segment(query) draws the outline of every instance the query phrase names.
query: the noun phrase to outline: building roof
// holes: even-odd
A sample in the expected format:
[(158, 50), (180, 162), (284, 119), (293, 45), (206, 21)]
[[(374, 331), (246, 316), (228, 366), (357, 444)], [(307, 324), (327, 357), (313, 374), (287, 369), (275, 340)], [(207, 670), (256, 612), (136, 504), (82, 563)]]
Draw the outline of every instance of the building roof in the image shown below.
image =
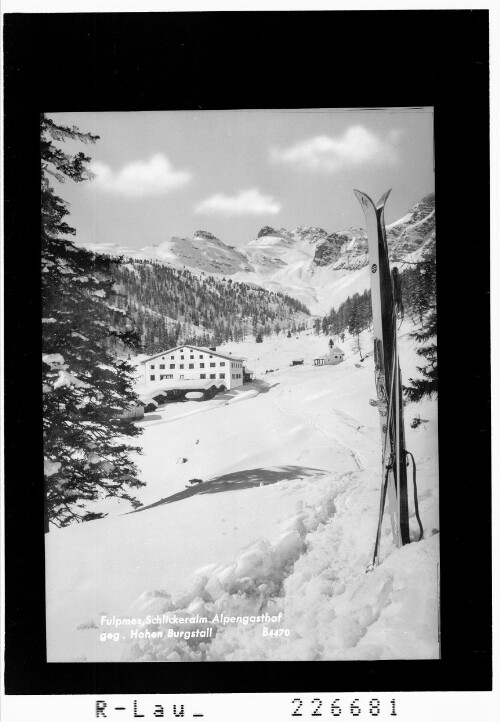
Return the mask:
[(338, 353), (345, 354), (345, 352), (337, 346), (333, 346), (330, 350), (330, 353)]
[(140, 364), (144, 364), (152, 360), (170, 353), (183, 348), (187, 348), (196, 351), (209, 354), (213, 356), (217, 356), (226, 359), (237, 361), (242, 361), (246, 360), (242, 357), (239, 357), (228, 354), (223, 354), (219, 352), (206, 348), (197, 347), (187, 344), (183, 344), (176, 347), (165, 350), (143, 360)]

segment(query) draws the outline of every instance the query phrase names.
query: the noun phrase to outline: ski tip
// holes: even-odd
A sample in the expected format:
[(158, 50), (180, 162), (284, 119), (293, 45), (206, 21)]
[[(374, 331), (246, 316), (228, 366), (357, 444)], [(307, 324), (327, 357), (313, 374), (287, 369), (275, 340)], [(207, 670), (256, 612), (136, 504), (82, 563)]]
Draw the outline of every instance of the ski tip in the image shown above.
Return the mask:
[(370, 197), (365, 193), (356, 189), (353, 189), (355, 195), (364, 210), (369, 207), (370, 203), (372, 207), (375, 207)]
[(389, 189), (389, 190), (385, 192), (379, 200), (376, 205), (377, 210), (379, 210), (384, 207), (387, 200), (392, 190), (393, 189)]

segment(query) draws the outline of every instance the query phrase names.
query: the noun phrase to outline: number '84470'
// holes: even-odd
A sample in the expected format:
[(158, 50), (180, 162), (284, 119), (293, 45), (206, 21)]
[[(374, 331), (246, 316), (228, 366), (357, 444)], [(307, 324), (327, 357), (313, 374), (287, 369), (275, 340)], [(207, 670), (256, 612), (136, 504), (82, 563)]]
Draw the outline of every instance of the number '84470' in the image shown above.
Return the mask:
[[(315, 698), (304, 704), (303, 700), (299, 698), (292, 699), (293, 710), (291, 716), (296, 717), (308, 716), (313, 717), (329, 716), (338, 717), (342, 715), (356, 717), (370, 715), (377, 718), (382, 711), (382, 701), (376, 698), (373, 698), (364, 702), (364, 704), (360, 703), (360, 699), (356, 698), (350, 702), (342, 702), (339, 698), (335, 699), (331, 702), (325, 702), (321, 699)], [(389, 712), (390, 716), (397, 716), (396, 707), (396, 700), (393, 699), (385, 703), (386, 708), (385, 713)]]

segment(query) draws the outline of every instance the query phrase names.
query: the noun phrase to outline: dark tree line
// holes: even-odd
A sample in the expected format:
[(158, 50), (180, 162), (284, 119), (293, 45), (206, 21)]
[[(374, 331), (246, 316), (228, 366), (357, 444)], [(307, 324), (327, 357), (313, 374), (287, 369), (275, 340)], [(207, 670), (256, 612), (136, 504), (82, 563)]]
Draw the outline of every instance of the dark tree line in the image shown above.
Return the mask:
[(126, 438), (138, 436), (140, 429), (119, 416), (138, 399), (133, 390), (132, 369), (128, 363), (117, 358), (115, 350), (136, 349), (139, 341), (115, 307), (114, 281), (110, 259), (77, 247), (67, 236), (75, 235), (75, 230), (67, 224), (68, 206), (54, 189), (54, 181), (58, 184), (66, 181), (83, 182), (91, 177), (86, 165), (90, 159), (82, 151), (73, 156), (66, 153), (58, 145), (69, 139), (93, 144), (98, 138), (74, 128), (61, 127), (42, 114), (41, 119), (41, 252), (43, 327), (42, 347), (43, 419), (45, 509), (45, 531), (49, 530), (49, 523), (62, 527), (74, 521), (87, 521), (104, 515), (92, 511), (92, 502), (107, 497), (119, 497), (138, 507), (139, 503), (129, 491), (144, 484), (137, 477), (137, 469), (129, 456), (139, 448), (127, 444)]
[[(438, 389), (437, 330), (436, 285), (436, 251), (434, 243), (420, 261), (414, 264), (407, 264), (400, 276), (403, 313), (413, 321), (415, 329), (410, 335), (419, 345), (417, 352), (424, 362), (422, 366), (416, 367), (422, 377), (416, 379), (410, 378), (409, 383), (404, 389), (408, 400), (419, 401), (425, 396), (437, 396)], [(315, 328), (318, 333), (320, 325), (324, 334), (340, 336), (347, 331), (354, 337), (355, 346), (362, 357), (359, 336), (363, 330), (370, 328), (372, 322), (371, 293), (368, 289), (363, 293), (348, 297), (337, 309), (333, 308), (321, 321), (315, 320)]]
[(181, 343), (192, 343), (200, 346), (217, 345), (227, 341), (242, 342), (247, 334), (269, 335), (291, 326), (297, 327), (295, 321), (310, 313), (303, 304), (287, 295), (267, 291), (251, 284), (236, 282), (203, 274), (199, 277), (185, 269), (180, 270), (150, 261), (124, 260), (117, 262), (115, 258), (113, 274), (119, 295), (116, 299), (117, 308), (124, 313), (122, 325), (125, 329), (131, 318), (141, 340), (145, 353), (151, 354)]
[(361, 294), (355, 293), (352, 297), (350, 296), (339, 306), (337, 310), (333, 308), (322, 320), (321, 325), (322, 331), (326, 334), (339, 336), (346, 331), (354, 335), (358, 335), (364, 330), (370, 327), (372, 321), (371, 294), (368, 289)]
[(423, 360), (423, 365), (416, 368), (422, 376), (416, 379), (410, 378), (409, 383), (404, 390), (407, 397), (410, 401), (418, 401), (426, 396), (431, 397), (438, 395), (437, 323), (436, 272), (436, 248), (434, 244), (421, 261), (405, 270), (403, 275), (404, 283), (403, 303), (406, 295), (409, 312), (417, 326), (416, 330), (412, 332), (411, 337), (420, 345), (416, 352)]

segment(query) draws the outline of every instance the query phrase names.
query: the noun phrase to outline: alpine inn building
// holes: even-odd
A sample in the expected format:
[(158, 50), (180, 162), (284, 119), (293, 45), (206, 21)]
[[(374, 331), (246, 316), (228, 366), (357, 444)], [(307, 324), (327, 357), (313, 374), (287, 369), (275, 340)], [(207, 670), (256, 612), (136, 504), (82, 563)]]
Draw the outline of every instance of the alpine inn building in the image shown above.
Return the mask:
[(243, 384), (243, 365), (244, 359), (220, 353), (214, 348), (205, 349), (187, 345), (183, 345), (159, 353), (140, 362), (144, 368), (144, 383), (146, 387), (156, 386), (166, 381), (170, 387), (172, 382), (194, 380), (200, 380), (206, 383), (212, 380), (214, 384), (219, 386), (223, 385), (228, 389), (234, 388)]

